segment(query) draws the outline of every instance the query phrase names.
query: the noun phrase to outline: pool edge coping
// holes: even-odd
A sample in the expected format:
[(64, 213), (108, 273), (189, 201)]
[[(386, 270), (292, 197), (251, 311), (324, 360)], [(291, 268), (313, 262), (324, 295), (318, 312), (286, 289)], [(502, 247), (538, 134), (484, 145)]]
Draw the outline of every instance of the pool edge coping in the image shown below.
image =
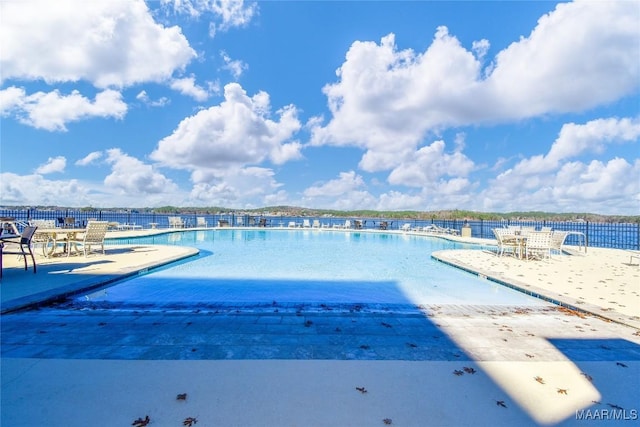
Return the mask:
[(120, 270), (120, 272), (93, 276), (88, 278), (84, 278), (62, 286), (45, 291), (19, 297), (2, 303), (0, 310), (0, 315), (48, 304), (63, 299), (81, 292), (88, 291), (105, 286), (124, 279), (149, 272), (176, 262), (184, 260), (193, 257), (198, 256), (200, 252), (198, 249), (185, 246), (181, 246), (184, 250), (182, 254), (173, 255), (162, 259), (125, 267)]
[(460, 269), (474, 275), (536, 298), (538, 298), (553, 304), (579, 313), (591, 315), (609, 322), (614, 322), (629, 327), (640, 330), (639, 322), (630, 316), (617, 312), (611, 312), (617, 316), (606, 315), (601, 312), (602, 308), (596, 305), (583, 302), (571, 298), (569, 302), (566, 297), (548, 290), (513, 279), (506, 280), (500, 277), (495, 273), (469, 264), (450, 257), (446, 255), (447, 250), (441, 250), (432, 253), (430, 257), (437, 261), (455, 268)]

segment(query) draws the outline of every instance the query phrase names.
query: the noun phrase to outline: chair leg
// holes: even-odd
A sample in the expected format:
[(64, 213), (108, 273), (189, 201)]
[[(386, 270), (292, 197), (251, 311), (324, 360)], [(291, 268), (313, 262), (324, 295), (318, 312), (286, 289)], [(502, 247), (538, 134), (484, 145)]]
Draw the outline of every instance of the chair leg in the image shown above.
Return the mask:
[[(29, 246), (29, 253), (31, 257), (33, 265), (33, 269), (35, 275), (36, 272), (36, 263), (35, 258), (33, 252)], [(26, 255), (25, 258), (25, 263), (26, 261)]]
[(22, 254), (22, 255), (24, 262), (25, 271), (29, 270), (28, 269), (28, 266), (26, 254), (23, 246), (21, 244), (20, 250), (21, 248)]

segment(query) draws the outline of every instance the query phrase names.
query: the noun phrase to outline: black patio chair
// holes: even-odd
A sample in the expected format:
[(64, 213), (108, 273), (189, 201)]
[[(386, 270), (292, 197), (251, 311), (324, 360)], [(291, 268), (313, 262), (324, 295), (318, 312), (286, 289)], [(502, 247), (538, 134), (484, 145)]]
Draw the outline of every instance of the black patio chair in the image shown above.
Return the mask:
[(0, 279), (2, 276), (2, 261), (3, 255), (9, 254), (12, 255), (20, 255), (24, 258), (25, 272), (28, 268), (27, 257), (28, 254), (30, 256), (32, 261), (34, 274), (36, 273), (36, 264), (34, 255), (32, 249), (32, 240), (38, 226), (26, 226), (23, 230), (20, 236), (8, 238), (0, 239)]

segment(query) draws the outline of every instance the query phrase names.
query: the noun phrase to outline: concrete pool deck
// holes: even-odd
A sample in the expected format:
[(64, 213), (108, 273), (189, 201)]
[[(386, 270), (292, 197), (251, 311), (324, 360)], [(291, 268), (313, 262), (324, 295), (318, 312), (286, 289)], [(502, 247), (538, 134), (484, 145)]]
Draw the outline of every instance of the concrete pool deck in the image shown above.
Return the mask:
[[(459, 354), (443, 360), (376, 360), (361, 360), (356, 353), (353, 360), (264, 360), (137, 360), (44, 358), (5, 356), (3, 351), (2, 366), (1, 425), (20, 426), (129, 425), (148, 415), (153, 426), (182, 425), (190, 416), (198, 419), (198, 425), (247, 426), (346, 426), (584, 425), (595, 422), (599, 425), (637, 424), (640, 398), (640, 334), (638, 330), (640, 266), (630, 264), (626, 251), (589, 248), (588, 253), (542, 262), (528, 262), (479, 251), (442, 251), (434, 256), (445, 261), (605, 317), (613, 317), (616, 322), (552, 306), (536, 310), (488, 306), (431, 306), (423, 308), (423, 326), (432, 334), (406, 344), (404, 335), (415, 318), (401, 317), (384, 322), (367, 316), (352, 333), (356, 340), (373, 339), (362, 331), (377, 327), (382, 341), (396, 337), (407, 352), (427, 348), (427, 354), (449, 347)], [(120, 274), (127, 274), (194, 254), (191, 250), (172, 246), (107, 247), (107, 256), (38, 259), (38, 274), (22, 270), (14, 257), (5, 257), (5, 271), (1, 286), (2, 308), (70, 289)], [(272, 315), (270, 319), (299, 321), (305, 340), (321, 336), (322, 322), (345, 321), (345, 317), (304, 313), (300, 316)], [(276, 326), (261, 324), (261, 336), (267, 335)], [(370, 352), (376, 353), (378, 342), (372, 342)], [(313, 327), (306, 327), (306, 320), (313, 319)], [(336, 339), (336, 334), (328, 334), (328, 340)], [(176, 397), (186, 392), (185, 401)]]

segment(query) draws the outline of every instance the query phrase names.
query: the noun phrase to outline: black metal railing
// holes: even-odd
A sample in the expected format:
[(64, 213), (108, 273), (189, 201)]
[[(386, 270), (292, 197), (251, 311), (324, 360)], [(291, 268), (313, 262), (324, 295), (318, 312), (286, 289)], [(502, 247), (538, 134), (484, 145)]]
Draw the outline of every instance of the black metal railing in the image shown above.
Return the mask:
[[(493, 229), (513, 225), (539, 228), (550, 227), (555, 230), (571, 231), (585, 234), (589, 246), (597, 247), (640, 250), (640, 223), (606, 223), (582, 221), (569, 222), (557, 221), (479, 220), (434, 219), (424, 220), (409, 219), (403, 220), (374, 217), (310, 217), (239, 214), (235, 213), (223, 214), (163, 214), (130, 210), (115, 211), (82, 209), (48, 210), (33, 209), (0, 209), (0, 217), (9, 217), (25, 223), (31, 220), (53, 220), (57, 223), (64, 223), (65, 218), (73, 218), (75, 226), (84, 227), (89, 220), (93, 219), (138, 226), (145, 228), (169, 228), (169, 217), (180, 216), (186, 228), (198, 226), (198, 218), (203, 218), (208, 227), (216, 227), (222, 223), (229, 226), (256, 227), (287, 227), (292, 226), (301, 227), (306, 224), (311, 227), (318, 226), (324, 228), (347, 227), (355, 229), (401, 230), (407, 223), (409, 229), (419, 229), (431, 225), (459, 231), (466, 225), (471, 227), (471, 237), (494, 239)], [(566, 243), (570, 245), (579, 245), (578, 236), (569, 235)]]

